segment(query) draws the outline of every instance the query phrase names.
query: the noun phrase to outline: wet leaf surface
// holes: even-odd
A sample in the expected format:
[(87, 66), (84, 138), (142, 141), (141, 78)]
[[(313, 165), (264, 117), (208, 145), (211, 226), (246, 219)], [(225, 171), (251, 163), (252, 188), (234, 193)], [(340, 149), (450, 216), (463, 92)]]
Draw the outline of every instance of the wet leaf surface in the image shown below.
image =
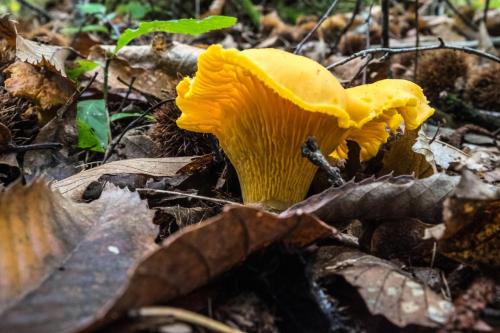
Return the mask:
[(329, 224), (334, 224), (340, 221), (355, 219), (382, 219), (387, 218), (392, 219), (413, 217), (426, 221), (441, 221), (442, 203), (455, 187), (460, 178), (443, 174), (437, 174), (423, 179), (416, 179), (410, 176), (393, 177), (389, 175), (378, 178), (366, 179), (357, 183), (352, 181), (340, 187), (328, 189), (321, 193), (314, 195), (291, 207), (280, 215), (284, 216), (299, 211), (313, 214)]
[[(0, 331), (5, 332), (71, 332), (92, 320), (95, 313), (117, 294), (116, 287), (127, 281), (127, 272), (131, 265), (156, 246), (153, 241), (158, 229), (152, 224), (153, 214), (138, 194), (112, 187), (103, 192), (101, 198), (90, 204), (76, 204), (49, 189), (43, 181), (39, 181), (28, 187), (17, 185), (1, 193), (0, 226), (4, 229), (1, 233), (0, 278), (2, 312), (0, 316)], [(129, 214), (131, 208), (135, 214)], [(26, 208), (25, 201), (30, 203)]]
[(369, 312), (373, 315), (382, 315), (395, 325), (401, 327), (412, 325), (427, 327), (438, 327), (447, 322), (453, 312), (453, 305), (434, 292), (427, 286), (411, 277), (408, 273), (403, 271), (397, 266), (390, 262), (352, 249), (336, 247), (322, 247), (319, 252), (313, 269), (316, 278), (320, 284), (330, 280), (335, 276), (340, 276), (355, 288), (364, 301)]
[(94, 328), (108, 322), (133, 307), (168, 301), (188, 293), (210, 281), (225, 271), (244, 261), (248, 255), (280, 240), (288, 245), (301, 247), (311, 243), (320, 238), (338, 235), (337, 231), (311, 216), (304, 214), (294, 214), (285, 218), (250, 207), (237, 206), (226, 208), (223, 213), (199, 224), (186, 227), (165, 240), (160, 248), (152, 253), (136, 267), (126, 287), (120, 286), (123, 294), (101, 311), (95, 322), (88, 328)]

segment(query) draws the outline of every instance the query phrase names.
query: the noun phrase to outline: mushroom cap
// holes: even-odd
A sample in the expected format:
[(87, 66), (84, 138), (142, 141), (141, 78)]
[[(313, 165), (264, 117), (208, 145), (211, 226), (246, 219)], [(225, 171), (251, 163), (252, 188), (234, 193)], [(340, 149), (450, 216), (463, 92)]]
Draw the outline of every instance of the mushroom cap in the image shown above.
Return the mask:
[(405, 128), (409, 130), (416, 129), (436, 111), (430, 106), (420, 86), (410, 81), (393, 79), (388, 79), (347, 89), (348, 103), (347, 109), (351, 112), (355, 111), (368, 116), (363, 120), (358, 122), (359, 127), (350, 129), (344, 142), (330, 155), (335, 158), (347, 158), (347, 139), (357, 142), (361, 148), (360, 155), (361, 160), (368, 160), (376, 155), (381, 145), (387, 141), (390, 132), (395, 132), (404, 120)]
[[(252, 75), (281, 97), (291, 102), (304, 110), (312, 112), (318, 112), (336, 117), (340, 126), (345, 128), (356, 125), (351, 116), (346, 110), (347, 96), (344, 89), (336, 78), (325, 68), (316, 62), (308, 58), (277, 49), (251, 49), (240, 51), (233, 49), (224, 49), (219, 45), (212, 45), (199, 57), (196, 77), (192, 79), (186, 78), (177, 85), (178, 97), (176, 101), (183, 112), (177, 123), (182, 128), (202, 132), (213, 132), (217, 117), (222, 116), (217, 105), (223, 104), (228, 100), (215, 96), (222, 91), (227, 95), (233, 93), (238, 94), (233, 80), (238, 80), (239, 74)], [(211, 119), (200, 119), (200, 115), (206, 118), (206, 108), (212, 109), (210, 113)], [(206, 101), (211, 94), (214, 100)], [(199, 103), (198, 107), (191, 103)], [(209, 123), (204, 126), (205, 121)]]

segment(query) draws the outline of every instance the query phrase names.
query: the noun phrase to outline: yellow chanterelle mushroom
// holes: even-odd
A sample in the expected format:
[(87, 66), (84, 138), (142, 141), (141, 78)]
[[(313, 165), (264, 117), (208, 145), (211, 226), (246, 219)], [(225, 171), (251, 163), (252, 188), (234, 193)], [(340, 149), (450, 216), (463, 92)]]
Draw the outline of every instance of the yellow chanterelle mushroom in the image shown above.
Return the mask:
[(194, 78), (184, 78), (177, 87), (178, 96), (176, 101), (182, 113), (177, 121), (178, 127), (196, 132), (213, 133), (237, 171), (244, 203), (258, 203), (273, 209), (281, 210), (304, 198), (318, 168), (301, 156), (300, 147), (309, 136), (316, 137), (322, 152), (339, 157), (345, 157), (347, 139), (357, 141), (362, 148), (362, 158), (371, 158), (388, 136), (387, 131), (396, 129), (404, 118), (407, 127), (415, 128), (433, 113), (419, 87), (411, 82), (400, 80), (387, 80), (350, 89), (344, 89), (333, 75), (321, 65), (311, 59), (276, 49), (225, 50), (220, 45), (212, 45), (199, 57), (197, 73)]

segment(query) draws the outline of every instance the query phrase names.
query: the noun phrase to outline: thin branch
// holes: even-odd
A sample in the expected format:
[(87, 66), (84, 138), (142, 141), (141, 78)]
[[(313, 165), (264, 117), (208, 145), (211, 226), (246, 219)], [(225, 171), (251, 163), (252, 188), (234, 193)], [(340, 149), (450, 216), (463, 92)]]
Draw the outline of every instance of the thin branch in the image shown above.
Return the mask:
[(145, 188), (136, 188), (137, 191), (142, 192), (148, 192), (159, 193), (175, 195), (180, 196), (207, 201), (209, 201), (217, 203), (235, 205), (243, 205), (240, 203), (234, 202), (227, 200), (203, 196), (192, 194), (173, 191), (165, 190), (161, 190)]
[(51, 15), (43, 9), (39, 7), (32, 4), (26, 0), (18, 0), (19, 3), (23, 6), (33, 11), (44, 18), (47, 21), (51, 21), (52, 19)]
[[(368, 49), (371, 47), (370, 30), (372, 14), (372, 10), (375, 2), (375, 0), (372, 0), (369, 8), (368, 15), (365, 22), (366, 30), (366, 48), (364, 49)], [(367, 80), (368, 70), (368, 66), (373, 57), (371, 55), (367, 60), (365, 64), (362, 68), (363, 68), (363, 72), (362, 83), (366, 84)]]
[(202, 327), (214, 332), (221, 333), (244, 333), (236, 328), (233, 328), (217, 321), (199, 314), (186, 310), (178, 308), (163, 306), (158, 306), (154, 307), (144, 307), (130, 313), (132, 316), (151, 317), (151, 316), (158, 317), (171, 317), (179, 321)]
[(362, 0), (356, 0), (355, 6), (351, 15), (350, 19), (346, 25), (345, 25), (341, 31), (336, 37), (336, 39), (333, 44), (332, 49), (336, 49), (341, 38), (344, 34), (346, 34), (351, 27), (357, 15), (358, 15), (361, 8)]
[[(419, 22), (419, 0), (415, 0), (415, 25), (416, 33), (415, 46), (417, 49), (420, 45), (420, 41)], [(414, 76), (413, 78), (415, 82), (417, 81), (418, 61), (419, 57), (419, 53), (418, 49), (415, 53), (414, 64)]]
[(36, 144), (22, 145), (9, 144), (4, 148), (6, 149), (0, 149), (1, 153), (18, 153), (30, 151), (35, 150), (42, 150), (46, 149), (57, 150), (61, 149), (64, 146), (60, 143), (40, 143)]
[(313, 28), (302, 40), (296, 47), (294, 51), (294, 54), (298, 54), (300, 52), (304, 45), (318, 29), (322, 24), (328, 17), (336, 6), (339, 1), (340, 0), (333, 0), (333, 1), (330, 6)]
[(75, 91), (72, 95), (66, 102), (65, 104), (58, 109), (56, 113), (58, 118), (60, 119), (73, 103), (79, 99), (83, 94), (86, 90), (88, 90), (95, 80), (99, 72), (95, 72), (94, 74), (87, 84), (80, 90)]
[(122, 112), (123, 109), (125, 105), (126, 100), (127, 101), (132, 90), (133, 85), (136, 79), (136, 77), (132, 77), (132, 78), (129, 84), (128, 83), (128, 88), (127, 92), (125, 96), (122, 100), (118, 109), (118, 112)]
[(486, 0), (485, 3), (484, 9), (483, 12), (483, 21), (486, 27), (487, 21), (488, 12), (490, 5), (490, 0)]
[(107, 150), (103, 160), (102, 163), (104, 164), (108, 159), (109, 158), (116, 147), (122, 139), (126, 133), (138, 123), (141, 121), (148, 115), (156, 109), (161, 106), (167, 103), (175, 100), (175, 98), (171, 98), (164, 100), (157, 103), (149, 108), (145, 111), (138, 117), (135, 119), (130, 123), (128, 125), (122, 132), (118, 138), (114, 140), (114, 141)]
[(477, 26), (473, 23), (467, 18), (452, 4), (450, 0), (444, 0), (444, 1), (446, 4), (455, 15), (465, 24), (474, 31), (476, 31), (478, 30)]
[(360, 57), (365, 57), (370, 54), (380, 53), (384, 53), (384, 57), (385, 56), (396, 54), (406, 53), (419, 51), (419, 52), (432, 50), (443, 49), (449, 49), (463, 52), (485, 58), (500, 63), (500, 58), (494, 55), (481, 51), (467, 47), (459, 46), (455, 46), (447, 44), (439, 37), (439, 44), (427, 46), (418, 47), (398, 48), (385, 48), (383, 47), (364, 50), (357, 52), (346, 58), (342, 60), (329, 65), (326, 68), (330, 70), (336, 67), (340, 66)]
[(302, 155), (307, 158), (315, 165), (319, 167), (323, 170), (328, 174), (330, 183), (335, 186), (339, 186), (345, 183), (341, 175), (339, 170), (328, 162), (325, 157), (321, 152), (315, 138), (310, 136), (306, 141), (301, 147)]

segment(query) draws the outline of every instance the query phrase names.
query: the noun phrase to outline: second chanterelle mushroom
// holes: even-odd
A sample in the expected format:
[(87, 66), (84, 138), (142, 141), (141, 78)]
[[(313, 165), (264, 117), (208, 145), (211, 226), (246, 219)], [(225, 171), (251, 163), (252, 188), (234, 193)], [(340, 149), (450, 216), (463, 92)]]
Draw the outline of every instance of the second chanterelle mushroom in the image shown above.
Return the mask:
[(395, 130), (404, 121), (407, 129), (415, 129), (435, 111), (429, 105), (419, 86), (411, 82), (403, 80), (386, 80), (345, 90), (333, 75), (321, 65), (311, 59), (276, 49), (225, 50), (220, 45), (212, 45), (199, 57), (197, 73), (194, 78), (186, 78), (177, 85), (178, 96), (176, 101), (182, 113), (176, 124), (181, 128), (197, 132), (213, 133), (237, 171), (244, 203), (258, 203), (275, 210), (282, 210), (303, 199), (307, 193), (317, 168), (301, 155), (300, 147), (309, 136), (315, 136), (322, 152), (340, 158), (346, 157), (346, 139), (354, 140), (361, 146), (361, 159), (373, 157), (389, 136), (388, 131)]

